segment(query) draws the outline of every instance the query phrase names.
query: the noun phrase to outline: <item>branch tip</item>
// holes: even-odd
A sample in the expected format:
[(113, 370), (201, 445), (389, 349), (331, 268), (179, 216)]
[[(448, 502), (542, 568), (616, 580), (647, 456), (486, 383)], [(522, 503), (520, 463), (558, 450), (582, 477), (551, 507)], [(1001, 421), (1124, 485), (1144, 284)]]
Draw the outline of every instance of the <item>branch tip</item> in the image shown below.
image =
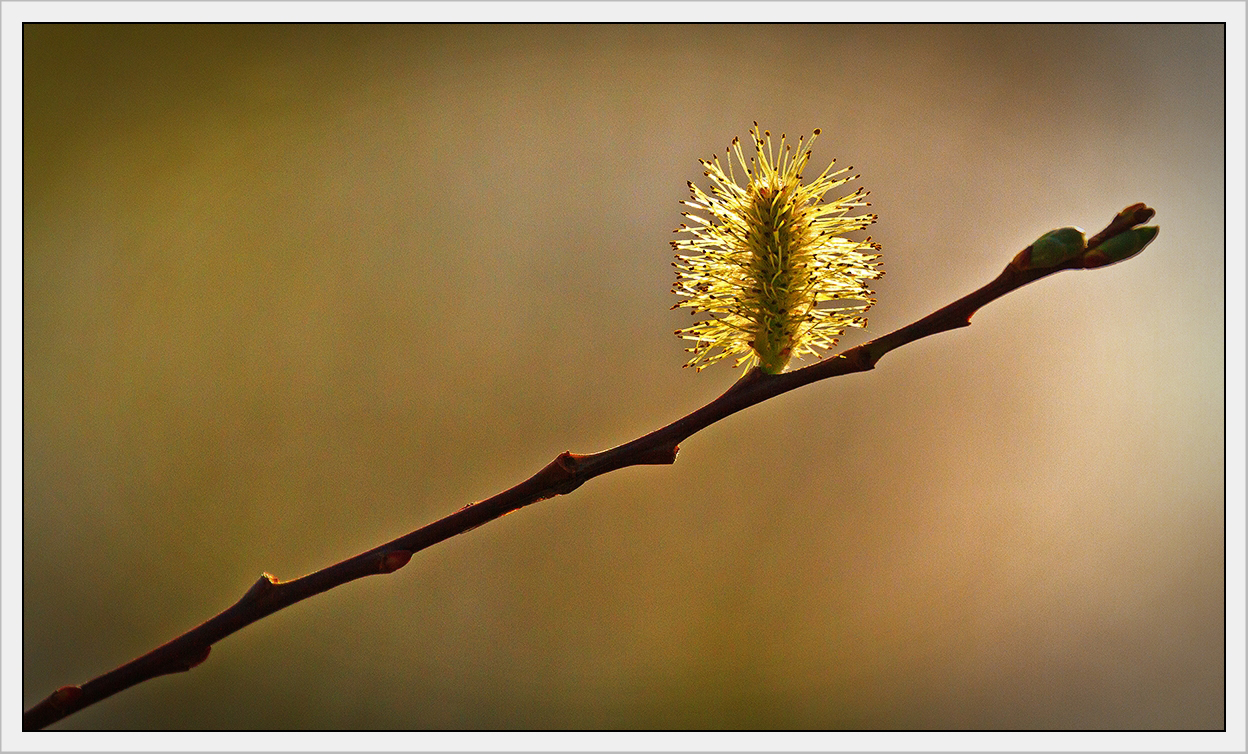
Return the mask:
[(1157, 228), (1138, 227), (1155, 216), (1155, 210), (1142, 203), (1137, 203), (1122, 209), (1104, 229), (1085, 242), (1082, 229), (1071, 227), (1058, 229), (1046, 233), (1019, 253), (1011, 262), (1008, 268), (1028, 274), (1032, 279), (1065, 269), (1090, 269), (1122, 261), (1140, 252), (1157, 235)]
[(1125, 208), (1117, 214), (1108, 226), (1090, 239), (1087, 244), (1087, 249), (1091, 251), (1113, 237), (1130, 230), (1151, 220), (1155, 214), (1155, 210), (1142, 203), (1136, 203)]
[(1158, 226), (1143, 226), (1129, 229), (1106, 240), (1083, 255), (1080, 266), (1085, 269), (1091, 269), (1126, 260), (1138, 254), (1155, 239), (1159, 231)]
[(1149, 221), (1155, 214), (1155, 210), (1142, 203), (1136, 203), (1125, 209), (1119, 214), (1128, 215), (1133, 226), (1141, 225)]

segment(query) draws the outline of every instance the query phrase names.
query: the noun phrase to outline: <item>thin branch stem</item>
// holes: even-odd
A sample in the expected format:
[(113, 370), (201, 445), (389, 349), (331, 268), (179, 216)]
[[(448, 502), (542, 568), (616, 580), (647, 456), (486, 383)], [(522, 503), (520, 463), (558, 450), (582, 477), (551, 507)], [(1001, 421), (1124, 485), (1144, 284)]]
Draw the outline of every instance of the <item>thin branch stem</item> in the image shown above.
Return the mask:
[[(23, 713), (23, 730), (38, 730), (92, 704), (139, 683), (162, 675), (189, 670), (207, 659), (212, 644), (254, 622), (309, 597), (365, 576), (394, 572), (408, 563), (414, 553), (543, 499), (570, 492), (592, 478), (630, 465), (674, 464), (680, 443), (709, 425), (749, 407), (809, 383), (849, 373), (871, 370), (886, 353), (915, 340), (970, 324), (971, 316), (982, 306), (1011, 291), (1060, 270), (1096, 266), (1084, 263), (1085, 254), (1052, 267), (1036, 268), (1031, 264), (1031, 246), (1019, 253), (995, 280), (966, 296), (905, 327), (801, 369), (772, 376), (753, 368), (715, 400), (666, 426), (615, 448), (587, 455), (564, 452), (530, 478), (491, 498), (469, 505), (441, 519), (391, 541), (313, 573), (284, 582), (265, 572), (235, 604), (207, 621), (134, 660), (78, 686), (64, 686)], [(1154, 211), (1139, 203), (1124, 210), (1087, 244), (1089, 251), (1105, 241), (1150, 219)]]

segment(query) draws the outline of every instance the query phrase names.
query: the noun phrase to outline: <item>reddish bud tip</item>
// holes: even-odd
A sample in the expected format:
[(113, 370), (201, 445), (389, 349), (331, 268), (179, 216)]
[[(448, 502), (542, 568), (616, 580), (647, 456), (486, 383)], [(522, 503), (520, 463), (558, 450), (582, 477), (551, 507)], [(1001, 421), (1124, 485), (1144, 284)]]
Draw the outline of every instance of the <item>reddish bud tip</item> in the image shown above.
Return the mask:
[(413, 555), (412, 551), (402, 550), (396, 550), (386, 553), (380, 561), (379, 568), (379, 573), (391, 573), (405, 566), (411, 559)]
[(73, 685), (68, 685), (59, 688), (53, 694), (50, 700), (51, 703), (59, 707), (65, 707), (77, 701), (82, 696), (82, 690), (79, 686)]

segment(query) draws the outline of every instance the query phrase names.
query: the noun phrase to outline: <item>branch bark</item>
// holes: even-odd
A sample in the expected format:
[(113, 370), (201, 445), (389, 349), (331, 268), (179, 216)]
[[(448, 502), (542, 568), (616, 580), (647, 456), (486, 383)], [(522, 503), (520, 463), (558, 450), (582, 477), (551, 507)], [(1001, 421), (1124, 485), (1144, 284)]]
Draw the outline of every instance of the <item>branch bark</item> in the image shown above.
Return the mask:
[(467, 506), (439, 520), (372, 549), (300, 578), (282, 582), (265, 572), (234, 605), (196, 627), (124, 665), (84, 683), (62, 687), (24, 712), (23, 730), (37, 730), (134, 685), (162, 675), (190, 670), (208, 657), (212, 644), (252, 623), (307, 598), (365, 576), (392, 573), (407, 564), (414, 553), (538, 501), (572, 491), (594, 477), (628, 466), (675, 463), (680, 442), (715, 422), (751, 406), (810, 383), (845, 374), (871, 370), (887, 352), (924, 337), (970, 325), (971, 316), (987, 303), (1020, 287), (1061, 270), (1098, 267), (1126, 257), (1096, 253), (1108, 241), (1148, 221), (1155, 212), (1141, 203), (1128, 207), (1087, 243), (1087, 250), (1052, 266), (1036, 266), (1032, 258), (1033, 245), (1020, 252), (997, 278), (976, 291), (899, 330), (794, 371), (770, 376), (755, 367), (715, 400), (664, 427), (615, 448), (586, 455), (564, 452), (527, 480), (488, 499)]

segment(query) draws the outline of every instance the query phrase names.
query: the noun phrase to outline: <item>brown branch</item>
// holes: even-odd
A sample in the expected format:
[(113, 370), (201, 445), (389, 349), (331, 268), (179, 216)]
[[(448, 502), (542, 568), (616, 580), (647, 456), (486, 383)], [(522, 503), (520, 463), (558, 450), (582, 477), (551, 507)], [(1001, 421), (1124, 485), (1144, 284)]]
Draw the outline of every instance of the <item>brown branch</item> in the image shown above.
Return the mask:
[(674, 463), (681, 442), (704, 428), (739, 411), (809, 383), (849, 373), (870, 370), (889, 351), (923, 337), (969, 325), (971, 317), (982, 306), (1015, 289), (1063, 269), (1096, 267), (1125, 258), (1120, 240), (1116, 257), (1097, 248), (1152, 218), (1153, 210), (1140, 203), (1124, 210), (1079, 253), (1052, 266), (1036, 267), (1032, 259), (1032, 245), (1018, 254), (997, 278), (978, 290), (901, 329), (798, 370), (771, 376), (755, 368), (746, 374), (717, 399), (673, 423), (618, 447), (584, 456), (565, 451), (529, 479), (490, 498), (465, 507), (422, 528), (336, 564), (291, 581), (279, 581), (266, 572), (234, 605), (197, 627), (134, 660), (79, 686), (63, 686), (24, 713), (23, 730), (37, 730), (129, 687), (161, 675), (189, 670), (207, 659), (212, 644), (255, 621), (302, 600), (364, 576), (391, 573), (407, 564), (413, 553), (543, 499), (570, 492), (593, 477), (633, 465)]

